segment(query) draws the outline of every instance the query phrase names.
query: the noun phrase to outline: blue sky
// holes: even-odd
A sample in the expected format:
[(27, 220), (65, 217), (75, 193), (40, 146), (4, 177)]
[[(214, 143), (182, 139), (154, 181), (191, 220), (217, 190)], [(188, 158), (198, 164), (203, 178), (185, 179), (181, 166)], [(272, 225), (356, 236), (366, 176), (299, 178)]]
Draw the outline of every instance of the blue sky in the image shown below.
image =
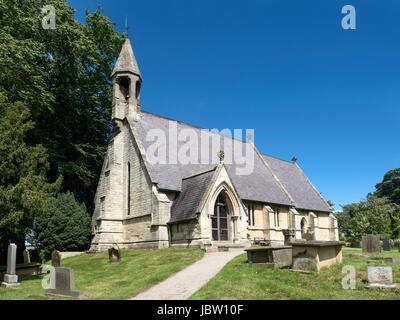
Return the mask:
[[(149, 0), (143, 1), (113, 0), (72, 0), (71, 4), (77, 11), (76, 18), (83, 22), (86, 6), (93, 12), (99, 3), (111, 20), (116, 22), (118, 30), (123, 31), (126, 15), (130, 26), (130, 37), (143, 78), (141, 102), (145, 110), (206, 128), (251, 128), (255, 130), (255, 142), (260, 152), (287, 160), (296, 155), (299, 164), (323, 196), (338, 205), (358, 201), (374, 190), (375, 183), (381, 181), (385, 172), (400, 166), (399, 128), (400, 110), (400, 4), (399, 0), (367, 1), (310, 0), (306, 1), (266, 0), (233, 1), (219, 0)], [(356, 30), (343, 30), (341, 26), (342, 17), (341, 8), (348, 3), (356, 8)]]

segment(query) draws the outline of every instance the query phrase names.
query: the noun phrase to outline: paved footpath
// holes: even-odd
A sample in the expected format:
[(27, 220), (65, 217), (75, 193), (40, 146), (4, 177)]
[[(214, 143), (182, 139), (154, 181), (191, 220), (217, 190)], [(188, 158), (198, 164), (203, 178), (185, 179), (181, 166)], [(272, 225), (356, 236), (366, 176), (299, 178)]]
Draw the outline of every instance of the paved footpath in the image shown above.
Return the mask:
[(244, 250), (230, 249), (232, 251), (224, 252), (220, 252), (206, 253), (203, 258), (182, 270), (134, 297), (130, 300), (186, 300), (202, 287), (220, 271), (225, 265), (228, 262), (238, 255), (244, 253)]

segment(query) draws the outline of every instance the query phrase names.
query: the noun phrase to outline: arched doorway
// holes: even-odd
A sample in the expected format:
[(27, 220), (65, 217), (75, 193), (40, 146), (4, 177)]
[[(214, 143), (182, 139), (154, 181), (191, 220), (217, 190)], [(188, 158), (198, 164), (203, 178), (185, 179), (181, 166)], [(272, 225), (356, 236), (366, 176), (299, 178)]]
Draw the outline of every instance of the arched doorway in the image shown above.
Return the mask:
[(222, 193), (220, 193), (217, 198), (214, 207), (214, 212), (211, 217), (212, 229), (212, 241), (228, 241), (230, 236), (229, 235), (229, 218), (230, 216), (228, 206), (224, 197)]

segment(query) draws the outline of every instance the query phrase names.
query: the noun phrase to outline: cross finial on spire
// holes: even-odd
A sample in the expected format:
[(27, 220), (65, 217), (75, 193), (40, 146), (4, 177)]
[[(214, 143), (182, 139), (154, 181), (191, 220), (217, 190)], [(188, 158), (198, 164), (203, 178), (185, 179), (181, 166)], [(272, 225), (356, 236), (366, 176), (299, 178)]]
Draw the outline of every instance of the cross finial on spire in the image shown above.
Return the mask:
[(125, 18), (125, 29), (126, 37), (128, 37), (129, 28), (127, 20), (127, 15)]
[(295, 163), (298, 159), (298, 158), (294, 156), (292, 159), (293, 162)]

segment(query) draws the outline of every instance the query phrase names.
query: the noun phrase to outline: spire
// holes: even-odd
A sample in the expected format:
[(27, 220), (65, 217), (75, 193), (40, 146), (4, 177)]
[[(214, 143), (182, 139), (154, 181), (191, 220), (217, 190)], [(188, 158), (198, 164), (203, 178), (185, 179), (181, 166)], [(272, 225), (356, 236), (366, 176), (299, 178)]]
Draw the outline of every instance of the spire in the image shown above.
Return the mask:
[(130, 40), (127, 38), (126, 39), (120, 53), (116, 63), (112, 72), (111, 77), (114, 77), (115, 74), (121, 72), (129, 72), (138, 76), (142, 80), (138, 65), (135, 58), (132, 48)]

